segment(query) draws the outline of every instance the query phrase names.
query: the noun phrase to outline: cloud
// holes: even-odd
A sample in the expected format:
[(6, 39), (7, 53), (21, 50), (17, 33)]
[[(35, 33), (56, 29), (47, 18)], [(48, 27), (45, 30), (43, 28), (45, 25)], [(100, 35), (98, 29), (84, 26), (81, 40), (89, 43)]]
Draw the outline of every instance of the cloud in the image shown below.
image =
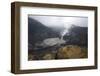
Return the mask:
[(68, 29), (73, 25), (84, 27), (87, 27), (88, 25), (88, 17), (76, 17), (68, 16), (64, 17), (60, 16), (40, 16), (30, 15), (28, 16), (40, 22), (46, 26), (52, 28), (53, 28), (58, 31), (60, 32), (61, 36), (64, 36), (67, 32), (68, 34)]
[(37, 16), (31, 15), (28, 17), (32, 17), (31, 18), (35, 19), (40, 22), (46, 26), (51, 27), (62, 27), (63, 26), (67, 28), (68, 27), (70, 27), (69, 24), (72, 24), (83, 27), (87, 27), (88, 25), (88, 18), (86, 17), (70, 17), (69, 16), (67, 17), (68, 16), (64, 17), (59, 16), (61, 17), (57, 16)]

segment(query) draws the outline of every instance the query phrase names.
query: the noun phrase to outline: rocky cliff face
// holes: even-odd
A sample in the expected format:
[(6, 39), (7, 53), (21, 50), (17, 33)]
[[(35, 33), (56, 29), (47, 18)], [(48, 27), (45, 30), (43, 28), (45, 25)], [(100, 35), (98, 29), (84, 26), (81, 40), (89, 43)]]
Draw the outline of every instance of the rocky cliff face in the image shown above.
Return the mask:
[(28, 19), (28, 43), (34, 46), (35, 44), (40, 42), (44, 40), (45, 39), (55, 37), (53, 38), (58, 37), (59, 37), (59, 34), (48, 27), (45, 26), (41, 23), (33, 19), (29, 18)]
[(87, 57), (87, 52), (86, 54), (87, 50), (85, 47), (83, 47), (72, 45), (68, 45), (60, 48), (59, 49), (57, 55), (58, 59), (70, 59), (83, 58)]

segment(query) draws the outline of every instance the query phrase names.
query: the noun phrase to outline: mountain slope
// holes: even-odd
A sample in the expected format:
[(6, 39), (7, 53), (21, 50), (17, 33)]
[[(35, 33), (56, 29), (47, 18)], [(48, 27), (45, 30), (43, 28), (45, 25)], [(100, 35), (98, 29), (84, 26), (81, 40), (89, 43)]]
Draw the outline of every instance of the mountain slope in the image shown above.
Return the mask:
[(34, 19), (30, 18), (28, 18), (28, 42), (33, 45), (38, 42), (40, 42), (47, 38), (57, 37), (60, 35), (58, 33), (54, 31), (50, 28), (47, 27), (41, 23)]

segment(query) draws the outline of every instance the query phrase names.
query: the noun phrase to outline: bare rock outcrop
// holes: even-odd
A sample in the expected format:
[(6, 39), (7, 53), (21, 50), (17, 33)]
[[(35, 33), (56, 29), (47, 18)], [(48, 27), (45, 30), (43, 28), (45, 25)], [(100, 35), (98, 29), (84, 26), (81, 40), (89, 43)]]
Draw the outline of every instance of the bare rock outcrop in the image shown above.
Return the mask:
[(59, 49), (57, 54), (57, 58), (64, 59), (70, 59), (81, 58), (85, 58), (87, 55), (86, 50), (87, 52), (86, 48), (81, 47), (74, 45), (68, 45), (66, 46), (65, 46)]

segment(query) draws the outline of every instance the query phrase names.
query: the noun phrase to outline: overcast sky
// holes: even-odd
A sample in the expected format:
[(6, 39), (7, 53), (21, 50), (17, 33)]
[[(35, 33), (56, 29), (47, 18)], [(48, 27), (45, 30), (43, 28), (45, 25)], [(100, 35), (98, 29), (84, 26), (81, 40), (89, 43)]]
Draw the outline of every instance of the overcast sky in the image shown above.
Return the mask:
[(61, 32), (65, 31), (65, 33), (69, 31), (67, 30), (73, 25), (84, 27), (87, 27), (88, 25), (88, 18), (86, 17), (74, 17), (68, 16), (64, 17), (60, 16), (41, 16), (29, 15), (29, 17), (34, 19), (40, 22), (46, 26), (49, 27), (56, 28), (60, 28), (62, 31)]
[(52, 26), (56, 27), (54, 26), (61, 27), (62, 26), (69, 27), (69, 25), (73, 24), (78, 26), (87, 27), (88, 25), (88, 18), (86, 17), (65, 17), (51, 16), (36, 16), (30, 15), (29, 17), (33, 18), (33, 19), (37, 20), (43, 24), (49, 27), (54, 27)]

